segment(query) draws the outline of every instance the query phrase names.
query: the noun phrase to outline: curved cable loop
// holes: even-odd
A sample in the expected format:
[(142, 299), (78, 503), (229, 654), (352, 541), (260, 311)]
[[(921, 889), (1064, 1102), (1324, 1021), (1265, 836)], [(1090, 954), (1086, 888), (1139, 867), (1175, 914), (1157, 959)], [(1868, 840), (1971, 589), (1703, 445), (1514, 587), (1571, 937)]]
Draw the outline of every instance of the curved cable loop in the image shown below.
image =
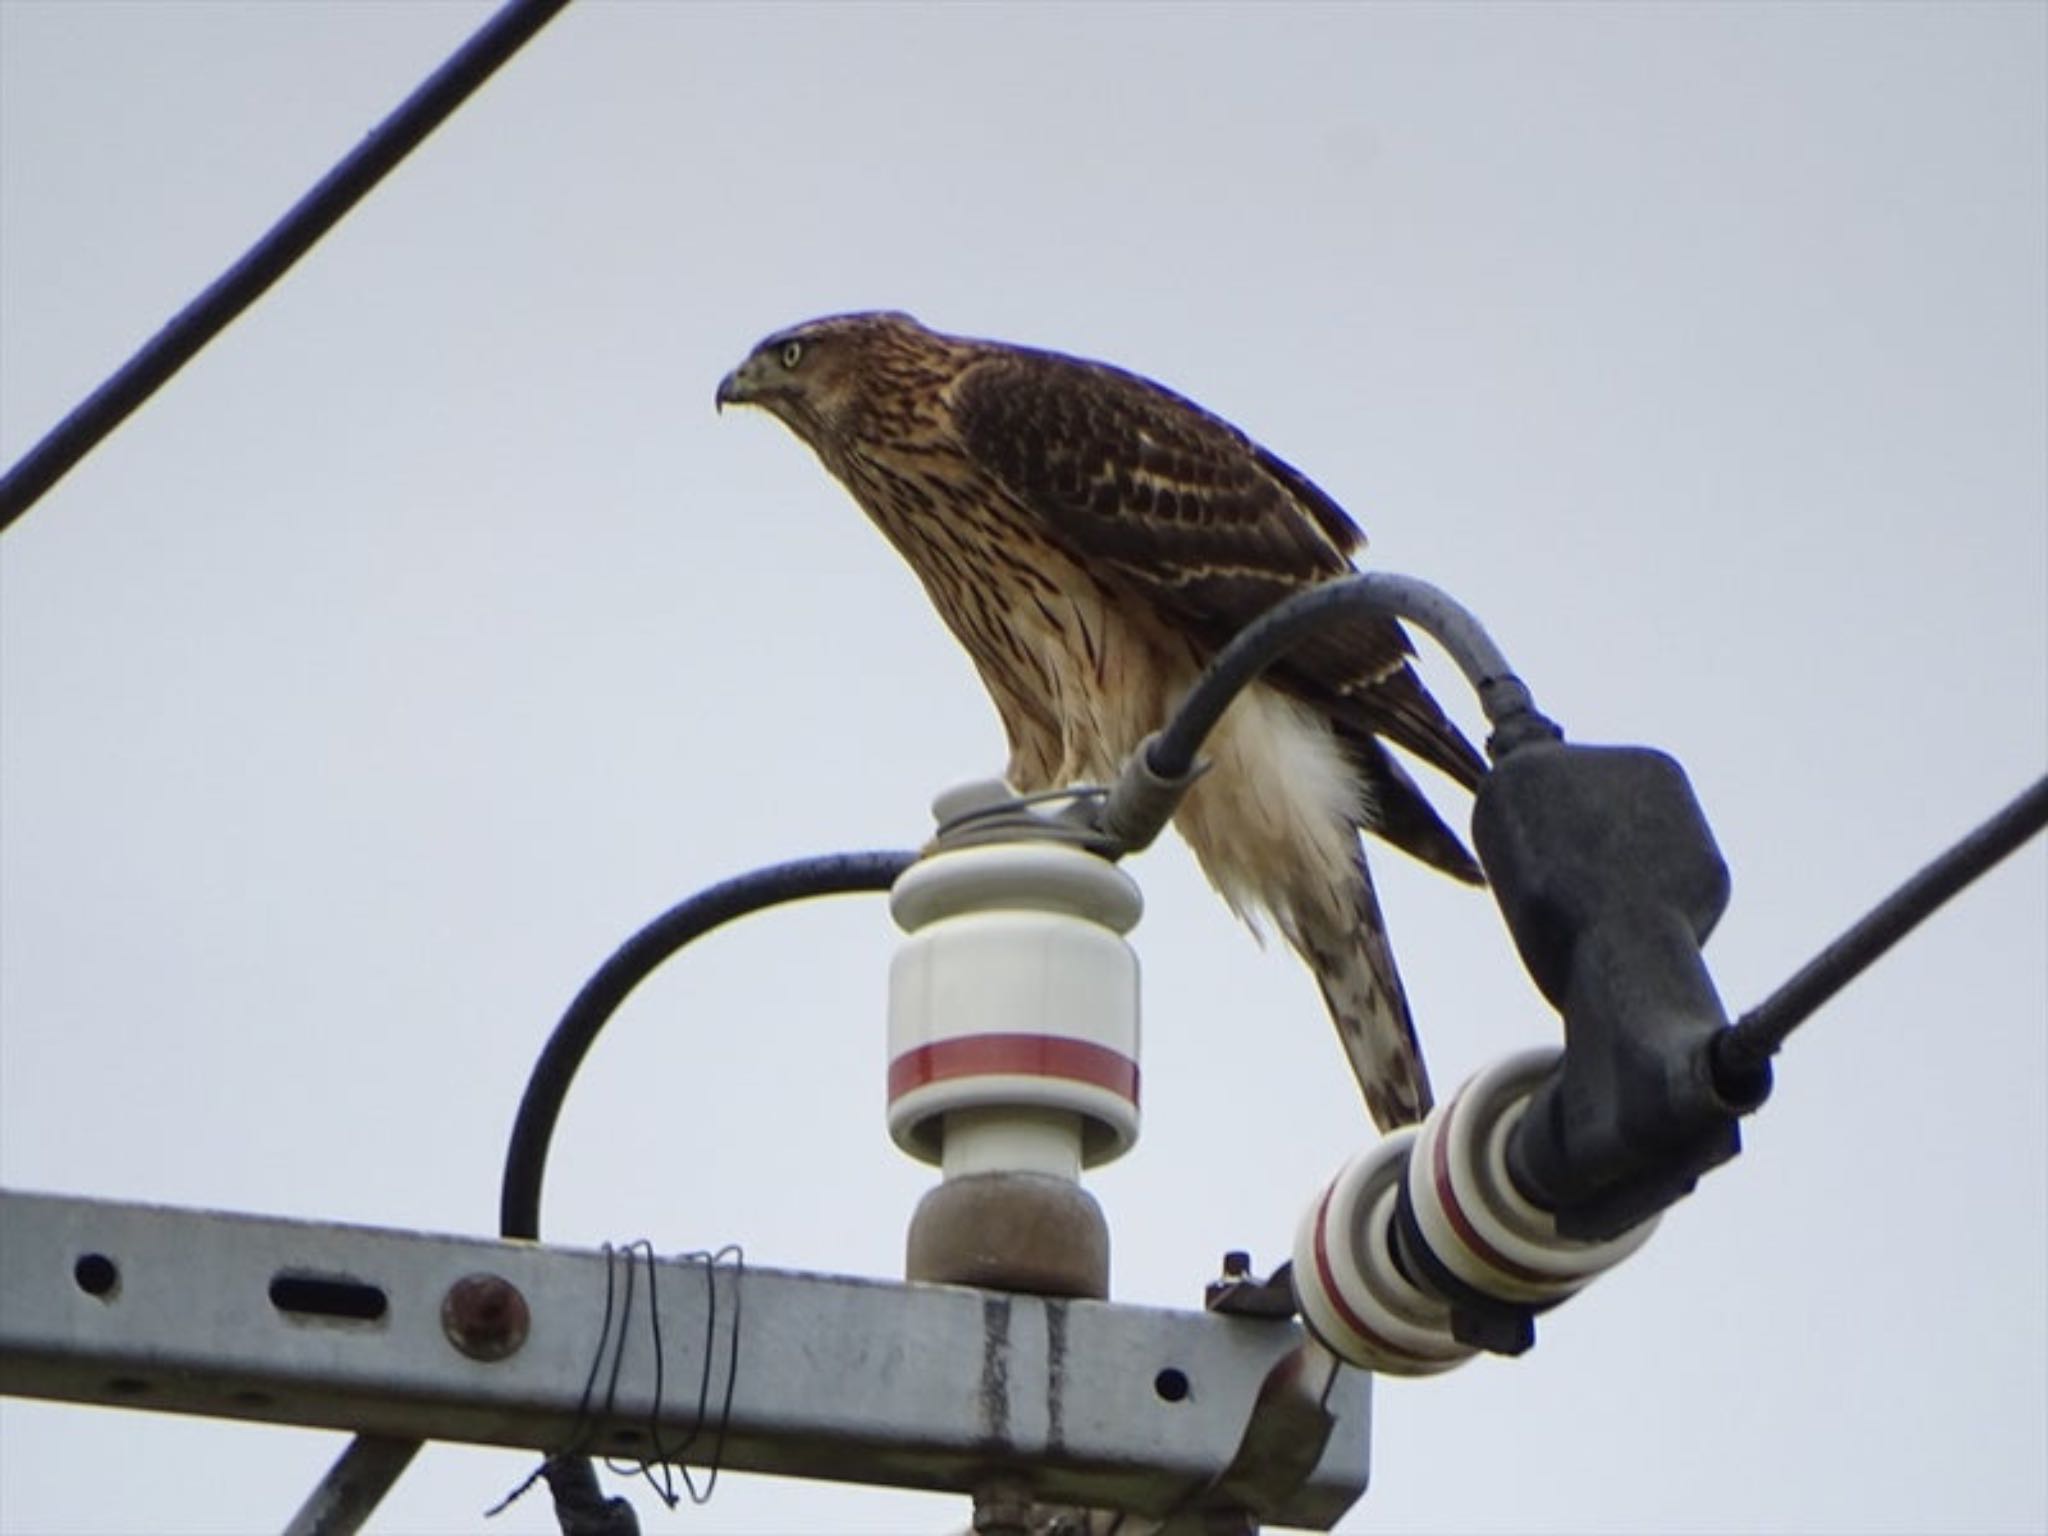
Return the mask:
[(627, 997), (657, 967), (695, 939), (728, 922), (791, 901), (824, 895), (885, 891), (918, 857), (912, 851), (886, 850), (813, 857), (765, 867), (709, 887), (652, 920), (610, 956), (573, 999), (548, 1040), (532, 1072), (511, 1133), (501, 1190), (500, 1235), (513, 1239), (538, 1240), (540, 1200), (550, 1140), (570, 1084), (601, 1029)]
[(1346, 617), (1367, 613), (1406, 619), (1437, 641), (1470, 681), (1492, 730), (1487, 747), (1494, 761), (1530, 742), (1559, 740), (1560, 729), (1536, 710), (1531, 694), (1473, 613), (1440, 589), (1415, 577), (1373, 571), (1329, 582), (1282, 601), (1240, 632), (1217, 654), (1164, 728), (1147, 739), (1124, 767), (1101, 807), (1096, 825), (1126, 852), (1144, 848), (1158, 836), (1201, 769), (1196, 757), (1202, 745), (1240, 691), (1314, 631)]
[[(505, 1238), (538, 1241), (540, 1204), (550, 1142), (571, 1082), (604, 1026), (641, 982), (689, 943), (728, 922), (786, 903), (815, 896), (885, 891), (919, 856), (913, 851), (886, 850), (813, 857), (765, 867), (706, 888), (658, 916), (624, 942), (583, 985), (553, 1030), (530, 1076), (509, 1140), (501, 1189), (500, 1233)], [(577, 1501), (596, 1488), (595, 1469), (574, 1449), (548, 1459), (534, 1476), (547, 1475), (565, 1531), (583, 1518)], [(607, 1531), (637, 1532), (637, 1520), (628, 1502), (613, 1498), (593, 1507)], [(732, 1386), (730, 1378), (718, 1435), (722, 1448)], [(497, 1506), (505, 1508), (531, 1485), (531, 1477)], [(608, 1262), (606, 1316), (609, 1328), (611, 1276)], [(651, 1285), (655, 1261), (650, 1247), (648, 1258)], [(737, 1370), (737, 1341), (730, 1369)]]

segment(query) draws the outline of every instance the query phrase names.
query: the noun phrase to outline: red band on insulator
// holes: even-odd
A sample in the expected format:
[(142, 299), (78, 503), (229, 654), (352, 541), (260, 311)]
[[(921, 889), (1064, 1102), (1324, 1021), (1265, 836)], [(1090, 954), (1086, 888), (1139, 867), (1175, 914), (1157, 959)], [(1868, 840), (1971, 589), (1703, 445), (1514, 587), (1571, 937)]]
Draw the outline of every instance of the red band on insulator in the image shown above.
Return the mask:
[(891, 1102), (927, 1084), (966, 1077), (997, 1075), (1021, 1075), (1074, 1081), (1105, 1089), (1136, 1105), (1139, 1094), (1138, 1063), (1121, 1053), (1095, 1043), (1066, 1037), (1018, 1033), (999, 1033), (962, 1036), (931, 1042), (892, 1059), (888, 1072), (888, 1091)]
[(1448, 1147), (1455, 1128), (1451, 1123), (1463, 1102), (1454, 1103), (1435, 1139), (1431, 1164), (1432, 1179), (1444, 1216), (1467, 1249), (1500, 1273), (1530, 1285), (1554, 1292), (1560, 1282), (1557, 1277), (1525, 1268), (1497, 1252), (1477, 1231), (1461, 1208), (1449, 1171)]
[(1384, 1354), (1392, 1358), (1414, 1360), (1423, 1358), (1386, 1340), (1361, 1319), (1348, 1303), (1339, 1288), (1330, 1265), (1326, 1237), (1329, 1204), (1335, 1190), (1335, 1182), (1324, 1191), (1313, 1222), (1314, 1237), (1313, 1248), (1317, 1277), (1324, 1295), (1346, 1325)]

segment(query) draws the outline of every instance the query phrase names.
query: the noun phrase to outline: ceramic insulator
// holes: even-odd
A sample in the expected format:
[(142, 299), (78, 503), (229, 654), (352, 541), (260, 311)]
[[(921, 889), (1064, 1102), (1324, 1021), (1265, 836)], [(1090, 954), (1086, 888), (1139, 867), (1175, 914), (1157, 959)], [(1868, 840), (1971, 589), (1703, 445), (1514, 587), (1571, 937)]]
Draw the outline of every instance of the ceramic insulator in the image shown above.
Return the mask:
[(1090, 853), (1057, 844), (1020, 842), (943, 851), (923, 859), (898, 880), (891, 894), (891, 913), (908, 935), (891, 964), (889, 1023), (888, 1125), (899, 1148), (954, 1175), (1003, 1168), (1064, 1174), (1112, 1160), (1134, 1144), (1139, 1128), (1138, 965), (1124, 937), (1143, 908), (1137, 887), (1113, 865)]
[(1543, 1305), (1569, 1296), (1640, 1247), (1656, 1227), (1655, 1217), (1605, 1242), (1584, 1242), (1560, 1236), (1553, 1216), (1525, 1199), (1513, 1185), (1506, 1166), (1507, 1141), (1532, 1095), (1562, 1056), (1557, 1048), (1539, 1048), (1514, 1055), (1477, 1074), (1426, 1119), (1416, 1139), (1406, 1175), (1409, 1198), (1422, 1237), (1433, 1254), (1460, 1280), (1488, 1296), (1525, 1305)]
[(1400, 1130), (1348, 1162), (1302, 1219), (1293, 1254), (1293, 1282), (1305, 1321), (1327, 1348), (1349, 1363), (1387, 1374), (1426, 1375), (1449, 1369), (1477, 1352), (1453, 1337), (1450, 1304), (1404, 1272), (1395, 1255), (1396, 1212), (1404, 1187), (1428, 1254), (1460, 1281), (1483, 1294), (1517, 1306), (1542, 1307), (1572, 1294), (1641, 1246), (1655, 1226), (1654, 1218), (1605, 1243), (1585, 1243), (1560, 1236), (1553, 1218), (1519, 1194), (1506, 1171), (1506, 1144), (1531, 1095), (1562, 1054), (1546, 1048), (1519, 1053), (1476, 1075), (1416, 1127)]
[(1386, 1374), (1417, 1376), (1444, 1372), (1471, 1357), (1476, 1351), (1452, 1337), (1449, 1305), (1409, 1281), (1393, 1259), (1392, 1222), (1400, 1185), (1417, 1132), (1407, 1127), (1350, 1160), (1305, 1214), (1296, 1233), (1292, 1271), (1298, 1303), (1310, 1330), (1341, 1360)]

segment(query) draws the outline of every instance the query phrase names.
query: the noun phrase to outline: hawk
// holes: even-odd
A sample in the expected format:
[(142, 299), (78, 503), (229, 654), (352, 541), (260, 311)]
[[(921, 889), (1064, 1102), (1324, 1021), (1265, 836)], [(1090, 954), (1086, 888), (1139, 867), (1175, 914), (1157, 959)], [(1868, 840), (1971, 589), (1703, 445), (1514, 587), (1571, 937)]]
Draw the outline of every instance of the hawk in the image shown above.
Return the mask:
[[(1289, 594), (1350, 573), (1364, 535), (1343, 510), (1301, 473), (1232, 426), (1156, 383), (1111, 366), (1046, 351), (932, 332), (904, 313), (874, 312), (815, 319), (769, 335), (717, 386), (717, 403), (761, 406), (812, 448), (912, 568), (985, 682), (1009, 739), (1008, 782), (1021, 793), (1110, 780), (1145, 736), (1160, 727), (1215, 652), (1245, 625)], [(1397, 745), (1470, 789), (1484, 763), (1416, 678), (1409, 639), (1392, 619), (1360, 615), (1322, 630), (1237, 698), (1206, 745), (1210, 765), (1174, 818), (1210, 880), (1242, 919), (1266, 913), (1314, 973), (1374, 1120), (1384, 1130), (1422, 1118), (1432, 1100), (1413, 1025), (1358, 836), (1362, 828), (1461, 880), (1479, 884), (1480, 870), (1384, 743)]]

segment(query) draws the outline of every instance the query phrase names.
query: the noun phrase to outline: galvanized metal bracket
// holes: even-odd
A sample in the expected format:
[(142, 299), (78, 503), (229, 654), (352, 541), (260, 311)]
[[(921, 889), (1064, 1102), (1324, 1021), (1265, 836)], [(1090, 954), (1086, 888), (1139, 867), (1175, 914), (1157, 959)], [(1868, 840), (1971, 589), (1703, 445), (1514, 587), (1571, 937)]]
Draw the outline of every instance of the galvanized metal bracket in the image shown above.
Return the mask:
[(1008, 1478), (1039, 1504), (1118, 1510), (1175, 1523), (1225, 1511), (1280, 1525), (1329, 1529), (1366, 1488), (1370, 1378), (1341, 1368), (1312, 1394), (1328, 1438), (1278, 1476), (1258, 1476), (1260, 1404), (1275, 1368), (1305, 1343), (1292, 1321), (713, 1264), (704, 1257), (653, 1257), (0, 1191), (0, 1393), (377, 1434), (562, 1450), (967, 1494)]

